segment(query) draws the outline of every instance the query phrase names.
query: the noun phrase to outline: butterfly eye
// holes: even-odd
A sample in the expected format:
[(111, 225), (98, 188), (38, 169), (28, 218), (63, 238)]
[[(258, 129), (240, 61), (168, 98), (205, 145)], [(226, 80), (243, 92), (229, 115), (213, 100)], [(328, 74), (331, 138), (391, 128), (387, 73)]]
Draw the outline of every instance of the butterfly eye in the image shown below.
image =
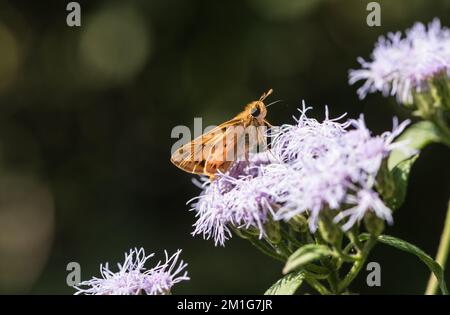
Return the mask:
[(259, 115), (261, 114), (260, 108), (258, 107), (254, 107), (251, 111), (251, 115), (256, 118), (260, 116)]

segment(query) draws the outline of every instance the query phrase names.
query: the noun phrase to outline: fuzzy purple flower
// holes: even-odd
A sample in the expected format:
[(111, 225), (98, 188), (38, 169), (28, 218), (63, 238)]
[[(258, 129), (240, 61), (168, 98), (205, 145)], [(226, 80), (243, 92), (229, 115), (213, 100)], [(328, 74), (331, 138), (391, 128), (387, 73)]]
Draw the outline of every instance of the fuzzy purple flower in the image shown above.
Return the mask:
[(287, 221), (299, 214), (307, 215), (311, 232), (316, 232), (320, 213), (327, 208), (336, 212), (336, 223), (343, 221), (342, 228), (347, 230), (362, 219), (367, 211), (373, 211), (376, 215), (392, 224), (391, 210), (386, 207), (375, 190), (376, 177), (383, 161), (394, 148), (402, 147), (403, 143), (394, 143), (394, 138), (400, 134), (409, 122), (398, 125), (394, 119), (394, 129), (379, 136), (372, 136), (365, 124), (363, 116), (356, 120), (351, 119), (340, 123), (344, 116), (333, 119), (329, 118), (327, 109), (325, 120), (321, 122), (307, 117), (306, 113), (309, 109), (304, 106), (295, 125), (285, 125), (272, 129), (272, 141), (270, 151), (253, 155), (248, 162), (239, 160), (226, 174), (221, 175), (211, 183), (205, 182), (204, 192), (196, 200), (194, 208), (197, 218), (193, 235), (201, 234), (206, 239), (213, 238), (216, 244), (224, 245), (225, 241), (230, 238), (232, 229), (250, 229), (259, 233), (260, 239), (266, 236), (265, 224), (273, 220), (282, 220)]
[[(308, 214), (310, 230), (314, 233), (317, 228), (318, 218), (321, 211), (327, 208), (332, 210), (341, 211), (345, 205), (363, 189), (372, 191), (375, 183), (375, 179), (382, 162), (388, 155), (391, 150), (402, 144), (392, 144), (393, 140), (405, 127), (408, 121), (399, 126), (394, 122), (394, 132), (387, 132), (379, 136), (372, 136), (365, 125), (363, 115), (357, 120), (348, 120), (342, 123), (337, 122), (343, 118), (329, 119), (327, 111), (325, 120), (321, 123), (315, 120), (306, 117), (307, 108), (303, 108), (301, 115), (296, 125), (286, 125), (281, 127), (279, 132), (275, 134), (273, 141), (273, 151), (275, 155), (280, 157), (283, 162), (282, 167), (278, 165), (267, 166), (265, 172), (266, 176), (280, 179), (273, 185), (278, 193), (277, 203), (279, 207), (275, 215), (276, 219), (288, 220), (297, 214)], [(343, 227), (345, 231), (361, 218), (350, 217), (352, 223)], [(384, 215), (388, 222), (392, 221), (390, 217)], [(369, 210), (374, 208), (369, 205), (364, 209)]]
[(172, 288), (176, 283), (189, 279), (185, 270), (187, 265), (182, 260), (177, 263), (182, 250), (177, 250), (171, 257), (165, 250), (165, 262), (159, 261), (156, 266), (150, 269), (146, 269), (145, 262), (155, 254), (146, 255), (143, 248), (137, 249), (131, 249), (129, 253), (125, 253), (125, 260), (123, 264), (118, 264), (118, 272), (111, 271), (108, 263), (100, 266), (100, 271), (102, 278), (94, 278), (82, 282), (75, 287), (78, 291), (74, 294), (97, 295), (137, 295), (141, 294), (154, 295), (170, 294)]
[(362, 58), (357, 58), (363, 69), (349, 71), (349, 83), (353, 84), (362, 80), (366, 82), (357, 90), (360, 99), (362, 99), (369, 93), (380, 91), (384, 96), (395, 95), (398, 102), (404, 104), (412, 104), (414, 92), (422, 92), (428, 88), (428, 79), (438, 74), (443, 73), (450, 77), (450, 29), (442, 27), (438, 19), (434, 19), (427, 27), (421, 23), (417, 23), (407, 31), (404, 38), (400, 32), (390, 33), (386, 37), (381, 36), (376, 44), (371, 56), (372, 61), (366, 61)]
[(391, 211), (383, 202), (377, 193), (371, 189), (363, 189), (358, 191), (356, 195), (351, 195), (347, 196), (346, 202), (349, 204), (355, 206), (340, 212), (334, 219), (335, 223), (339, 222), (345, 218), (348, 218), (348, 221), (343, 225), (343, 229), (346, 230), (350, 229), (357, 221), (361, 221), (364, 217), (367, 212), (371, 210), (380, 218), (385, 220), (390, 224), (394, 223), (393, 222)]
[(261, 153), (250, 156), (249, 163), (246, 161), (239, 161), (234, 164), (227, 173), (218, 175), (218, 179), (211, 183), (205, 182), (205, 187), (203, 192), (200, 196), (193, 199), (190, 202), (196, 201), (194, 209), (196, 211), (197, 221), (194, 225), (195, 229), (193, 235), (201, 234), (206, 239), (214, 238), (215, 244), (224, 245), (225, 241), (231, 236), (231, 231), (230, 226), (247, 229), (254, 228), (259, 232), (261, 238), (265, 235), (264, 225), (268, 220), (272, 202), (275, 197), (270, 191), (263, 188), (270, 185), (264, 182), (271, 179), (264, 176), (260, 176), (260, 166), (270, 162), (270, 156), (265, 153)]

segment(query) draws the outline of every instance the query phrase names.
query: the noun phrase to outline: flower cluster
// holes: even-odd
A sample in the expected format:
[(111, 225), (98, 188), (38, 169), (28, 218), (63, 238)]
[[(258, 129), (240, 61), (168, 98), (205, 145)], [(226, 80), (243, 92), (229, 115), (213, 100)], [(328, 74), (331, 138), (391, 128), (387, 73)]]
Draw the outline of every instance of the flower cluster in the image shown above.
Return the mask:
[(261, 239), (266, 235), (265, 224), (278, 220), (288, 221), (298, 214), (307, 215), (310, 232), (316, 232), (320, 213), (326, 209), (335, 210), (334, 223), (343, 222), (342, 229), (347, 230), (362, 219), (367, 212), (371, 211), (380, 218), (391, 224), (392, 220), (391, 211), (383, 202), (375, 189), (376, 177), (384, 160), (393, 149), (402, 145), (402, 143), (393, 143), (394, 138), (402, 132), (408, 122), (398, 125), (395, 120), (393, 132), (386, 132), (379, 136), (372, 136), (365, 124), (362, 116), (357, 120), (352, 119), (340, 122), (343, 118), (329, 119), (327, 109), (325, 119), (322, 123), (305, 115), (308, 110), (304, 104), (300, 116), (294, 125), (285, 125), (273, 129), (271, 135), (272, 141), (270, 150), (250, 157), (249, 161), (239, 161), (225, 174), (219, 175), (217, 179), (210, 183), (205, 182), (202, 194), (196, 198), (193, 209), (196, 213), (197, 218), (193, 235), (199, 234), (208, 239), (212, 237), (216, 244), (222, 245), (231, 235), (231, 228), (257, 230)]
[(260, 237), (264, 236), (264, 225), (269, 219), (276, 196), (270, 189), (272, 178), (261, 175), (262, 167), (270, 162), (270, 155), (266, 153), (260, 153), (251, 156), (248, 163), (245, 161), (238, 161), (234, 163), (226, 174), (220, 174), (217, 179), (210, 184), (206, 180), (204, 184), (205, 189), (201, 195), (192, 199), (189, 203), (196, 201), (194, 209), (196, 211), (197, 221), (194, 225), (195, 229), (192, 235), (202, 234), (205, 239), (213, 238), (216, 244), (223, 244), (231, 235), (230, 226), (241, 228), (249, 229), (253, 228), (259, 231)]
[(108, 263), (100, 266), (100, 271), (102, 278), (94, 278), (82, 282), (75, 287), (78, 291), (74, 294), (99, 295), (135, 295), (142, 294), (153, 295), (170, 294), (172, 286), (177, 283), (184, 280), (190, 280), (185, 269), (187, 265), (182, 261), (178, 262), (179, 256), (182, 250), (178, 250), (170, 258), (166, 250), (165, 253), (165, 262), (159, 261), (156, 266), (150, 269), (145, 269), (145, 264), (149, 258), (153, 257), (155, 254), (146, 255), (144, 249), (131, 249), (130, 252), (125, 254), (125, 260), (123, 265), (118, 264), (118, 272), (111, 271)]
[(402, 37), (401, 32), (389, 33), (387, 37), (381, 36), (376, 44), (371, 56), (372, 61), (366, 61), (362, 58), (357, 58), (363, 69), (349, 71), (349, 83), (353, 84), (361, 80), (366, 81), (358, 90), (358, 94), (361, 100), (369, 93), (380, 91), (384, 96), (395, 95), (399, 103), (408, 104), (413, 103), (413, 92), (422, 92), (428, 88), (428, 81), (431, 77), (442, 73), (450, 77), (450, 29), (442, 27), (439, 20), (435, 19), (427, 27), (421, 23), (417, 23), (410, 29), (406, 31), (406, 36)]

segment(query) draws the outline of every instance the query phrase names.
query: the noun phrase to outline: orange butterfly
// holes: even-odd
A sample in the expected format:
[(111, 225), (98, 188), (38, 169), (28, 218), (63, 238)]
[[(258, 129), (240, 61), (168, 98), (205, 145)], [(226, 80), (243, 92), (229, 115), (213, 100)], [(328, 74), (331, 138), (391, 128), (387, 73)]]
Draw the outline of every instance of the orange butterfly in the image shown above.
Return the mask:
[(174, 165), (187, 172), (202, 175), (208, 175), (212, 181), (217, 172), (226, 172), (233, 162), (242, 157), (248, 158), (248, 153), (256, 146), (260, 146), (264, 144), (266, 139), (263, 132), (261, 132), (260, 127), (271, 126), (265, 119), (267, 112), (266, 106), (263, 101), (274, 91), (271, 88), (268, 92), (263, 94), (259, 100), (250, 103), (246, 105), (244, 110), (232, 119), (222, 124), (210, 131), (200, 136), (176, 150), (171, 157), (171, 161)]

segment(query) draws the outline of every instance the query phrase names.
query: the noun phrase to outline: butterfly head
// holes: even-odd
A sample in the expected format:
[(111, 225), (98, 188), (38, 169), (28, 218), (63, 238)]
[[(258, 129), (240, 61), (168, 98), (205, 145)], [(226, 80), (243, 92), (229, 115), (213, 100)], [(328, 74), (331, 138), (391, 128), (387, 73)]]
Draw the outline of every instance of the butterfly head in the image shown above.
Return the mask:
[(263, 123), (267, 113), (267, 110), (264, 101), (272, 92), (273, 91), (271, 88), (270, 90), (262, 95), (258, 101), (251, 102), (247, 107), (247, 113), (248, 117), (249, 117), (256, 120), (260, 123), (262, 124)]
[(265, 104), (261, 101), (254, 101), (249, 104), (247, 113), (249, 118), (255, 119), (260, 122), (262, 123), (266, 117), (267, 111)]

